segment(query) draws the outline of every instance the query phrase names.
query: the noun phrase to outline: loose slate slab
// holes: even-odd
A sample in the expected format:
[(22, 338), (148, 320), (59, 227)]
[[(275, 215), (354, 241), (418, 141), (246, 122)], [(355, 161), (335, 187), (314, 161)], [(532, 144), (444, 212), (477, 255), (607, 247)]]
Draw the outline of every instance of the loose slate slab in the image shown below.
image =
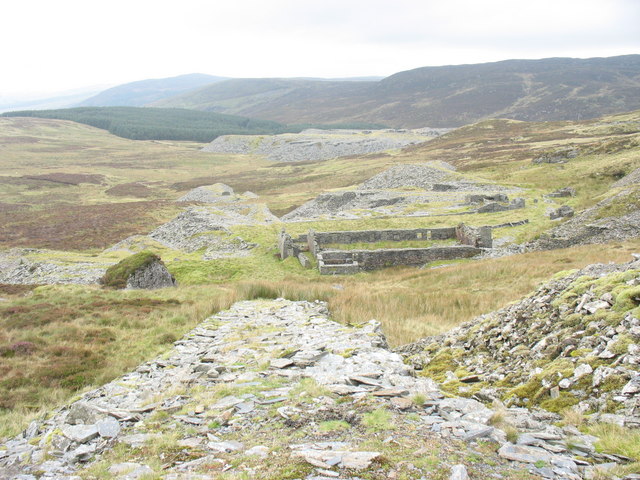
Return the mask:
[(73, 441), (82, 444), (87, 442), (91, 440), (99, 435), (98, 428), (94, 425), (73, 425), (71, 426), (65, 426), (62, 430), (64, 436)]
[(277, 359), (273, 359), (270, 363), (271, 367), (279, 369), (283, 369), (294, 365), (294, 361), (289, 358), (279, 358)]
[(118, 421), (112, 418), (107, 418), (96, 423), (96, 425), (99, 435), (104, 438), (115, 438), (119, 433), (121, 429), (120, 425)]
[(373, 396), (384, 397), (397, 397), (404, 396), (409, 394), (409, 390), (402, 388), (387, 388), (373, 392)]
[(342, 468), (361, 470), (369, 467), (372, 461), (380, 456), (380, 452), (355, 452), (336, 450), (303, 449), (292, 452), (292, 457), (302, 458), (308, 463), (319, 468), (328, 469), (335, 465)]
[(509, 460), (522, 462), (525, 463), (548, 462), (552, 459), (552, 455), (544, 449), (529, 446), (515, 445), (508, 443), (502, 446), (498, 451), (498, 454), (502, 457)]
[(209, 442), (207, 445), (208, 448), (216, 452), (222, 453), (226, 453), (235, 451), (240, 450), (244, 448), (244, 444), (240, 442), (234, 441), (223, 441), (221, 442)]
[(400, 410), (406, 410), (412, 407), (414, 402), (410, 399), (405, 397), (391, 397), (391, 402), (393, 406)]

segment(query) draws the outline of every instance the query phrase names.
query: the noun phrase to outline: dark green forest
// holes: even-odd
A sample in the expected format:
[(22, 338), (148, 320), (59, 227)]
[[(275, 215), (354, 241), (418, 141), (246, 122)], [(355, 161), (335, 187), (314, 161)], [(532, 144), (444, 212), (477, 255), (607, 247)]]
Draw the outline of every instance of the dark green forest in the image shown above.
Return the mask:
[(234, 134), (260, 134), (297, 133), (306, 128), (349, 128), (360, 129), (385, 128), (379, 125), (364, 123), (325, 125), (286, 125), (271, 121), (252, 119), (233, 115), (174, 108), (106, 107), (82, 107), (65, 109), (5, 112), (2, 116), (13, 117), (32, 117), (68, 120), (106, 130), (115, 135), (134, 140), (164, 140), (209, 142), (221, 135)]

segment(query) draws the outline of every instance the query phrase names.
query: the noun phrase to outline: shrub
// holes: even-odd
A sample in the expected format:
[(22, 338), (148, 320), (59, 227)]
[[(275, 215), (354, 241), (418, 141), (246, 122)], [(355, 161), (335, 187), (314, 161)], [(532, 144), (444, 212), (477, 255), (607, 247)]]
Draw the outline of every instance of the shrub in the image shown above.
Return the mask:
[(30, 355), (36, 348), (35, 344), (31, 342), (25, 341), (20, 341), (7, 346), (0, 347), (0, 357), (11, 357), (15, 355)]

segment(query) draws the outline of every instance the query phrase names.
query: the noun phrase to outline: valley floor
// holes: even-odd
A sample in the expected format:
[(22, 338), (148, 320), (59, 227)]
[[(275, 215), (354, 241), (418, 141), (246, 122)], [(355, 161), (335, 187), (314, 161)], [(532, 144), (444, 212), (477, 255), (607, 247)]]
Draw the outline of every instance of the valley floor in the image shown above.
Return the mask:
[[(524, 333), (517, 307), (510, 308), (506, 332), (482, 317), (475, 320), (493, 336), (474, 340), (474, 327), (409, 346), (405, 359), (387, 349), (442, 333), (529, 294), (543, 281), (595, 262), (626, 262), (639, 248), (640, 115), (636, 112), (591, 121), (531, 123), (497, 119), (461, 128), (410, 149), (319, 162), (279, 163), (257, 157), (199, 152), (201, 145), (170, 142), (129, 142), (77, 124), (37, 119), (2, 119), (0, 202), (0, 284), (0, 311), (0, 434), (8, 437), (0, 450), (0, 462), (7, 478), (64, 478), (377, 479), (464, 478), (463, 468), (474, 478), (605, 478), (635, 473), (640, 450), (638, 432), (621, 425), (589, 426), (584, 417), (597, 412), (617, 416), (638, 370), (637, 305), (636, 279), (622, 275), (601, 284), (598, 276), (577, 279), (558, 299), (535, 297), (534, 330)], [(292, 258), (282, 261), (276, 256), (275, 240), (283, 226), (294, 236), (316, 231), (452, 227), (460, 222), (482, 225), (518, 224), (493, 230), (498, 248), (480, 258), (326, 278)], [(142, 249), (159, 253), (181, 286), (152, 292), (106, 290), (94, 284), (107, 267)], [(499, 397), (469, 399), (487, 385), (472, 379), (492, 346), (524, 367), (519, 376), (491, 379)], [(467, 200), (467, 194), (509, 194), (510, 201)], [(592, 394), (605, 399), (590, 410), (572, 408)], [(606, 391), (595, 390), (598, 367), (610, 377)], [(570, 221), (549, 218), (560, 207), (576, 212)], [(533, 337), (543, 331), (550, 336), (531, 354)], [(578, 379), (574, 371), (587, 365), (594, 371)], [(554, 406), (554, 412), (525, 409), (533, 405)], [(503, 365), (490, 364), (489, 373), (504, 373)], [(529, 339), (511, 346), (514, 332)], [(378, 332), (371, 318), (379, 320), (386, 338)], [(600, 301), (594, 313), (582, 307)], [(564, 330), (554, 332), (558, 318)]]

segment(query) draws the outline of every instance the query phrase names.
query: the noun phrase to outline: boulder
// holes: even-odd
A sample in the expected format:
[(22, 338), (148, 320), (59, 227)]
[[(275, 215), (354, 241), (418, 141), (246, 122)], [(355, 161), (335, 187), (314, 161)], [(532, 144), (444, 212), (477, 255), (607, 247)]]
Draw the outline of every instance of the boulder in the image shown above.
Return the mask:
[(117, 264), (110, 267), (100, 281), (100, 283), (106, 286), (116, 288), (125, 288), (150, 289), (176, 286), (177, 284), (174, 277), (168, 271), (159, 256), (147, 250), (145, 250), (124, 259)]
[(470, 478), (467, 472), (466, 467), (462, 464), (458, 464), (453, 466), (451, 470), (451, 474), (449, 478), (449, 480), (469, 480)]
[(127, 281), (127, 288), (134, 289), (152, 289), (168, 287), (175, 287), (177, 284), (175, 278), (171, 275), (162, 261), (158, 260), (147, 265), (137, 270), (130, 275)]
[(551, 220), (553, 220), (559, 218), (568, 218), (573, 216), (574, 215), (574, 211), (570, 206), (564, 205), (551, 212), (549, 216)]

